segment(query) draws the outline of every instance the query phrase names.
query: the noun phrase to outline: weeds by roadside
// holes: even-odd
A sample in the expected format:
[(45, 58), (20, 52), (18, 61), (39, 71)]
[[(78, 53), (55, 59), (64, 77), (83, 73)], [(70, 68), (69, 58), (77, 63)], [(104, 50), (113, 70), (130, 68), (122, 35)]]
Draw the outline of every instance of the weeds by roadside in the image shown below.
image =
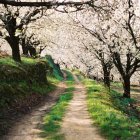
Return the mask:
[(140, 136), (140, 123), (138, 119), (135, 111), (134, 111), (130, 108), (130, 104), (134, 102), (134, 100), (132, 99), (125, 99), (120, 96), (122, 95), (117, 92), (112, 90), (110, 91), (112, 92), (107, 91), (101, 84), (99, 84), (92, 80), (87, 79), (83, 81), (87, 89), (88, 98), (87, 96), (88, 107), (90, 114), (93, 120), (99, 127), (103, 135), (104, 135), (110, 140), (117, 140), (115, 139), (122, 140), (139, 140)]
[(73, 97), (74, 85), (74, 79), (71, 73), (67, 71), (66, 74), (67, 72), (67, 79), (66, 81), (67, 87), (65, 91), (65, 93), (60, 96), (58, 101), (55, 106), (51, 109), (50, 113), (45, 116), (44, 118), (44, 122), (43, 129), (41, 135), (41, 137), (46, 138), (48, 140), (63, 140), (64, 136), (61, 134), (59, 134), (59, 130), (61, 126), (62, 119), (64, 115), (69, 102), (72, 98)]

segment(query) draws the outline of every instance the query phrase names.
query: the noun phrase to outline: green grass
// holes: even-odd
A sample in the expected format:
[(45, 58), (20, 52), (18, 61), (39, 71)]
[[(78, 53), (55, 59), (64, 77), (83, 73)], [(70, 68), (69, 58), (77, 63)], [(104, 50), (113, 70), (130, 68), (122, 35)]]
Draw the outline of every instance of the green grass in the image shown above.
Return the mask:
[(49, 83), (49, 85), (40, 85), (36, 84), (32, 85), (32, 92), (35, 92), (36, 94), (45, 95), (49, 93), (47, 92), (50, 92), (56, 89), (56, 85)]
[(81, 71), (77, 69), (74, 69), (73, 72), (73, 74), (78, 75), (82, 72)]
[(66, 77), (66, 81), (65, 81), (68, 87), (69, 87), (68, 90), (75, 88), (73, 86), (75, 82), (74, 83), (74, 78), (72, 73), (70, 72), (72, 71), (66, 70), (65, 71), (65, 72), (67, 76)]
[(0, 58), (0, 65), (4, 65), (17, 66), (18, 63), (14, 61), (14, 60), (9, 57), (5, 57), (7, 58)]
[(47, 78), (48, 82), (53, 84), (56, 85), (60, 82), (60, 79), (55, 78), (57, 77), (51, 76), (47, 76)]
[(53, 76), (57, 77), (55, 78), (58, 79), (60, 81), (64, 80), (63, 79), (63, 75), (59, 67), (55, 64), (53, 59), (50, 55), (46, 55), (46, 59), (49, 64), (52, 69), (53, 67)]
[(1, 97), (0, 100), (0, 108), (6, 108), (16, 101), (16, 102), (21, 99), (23, 99), (32, 94), (46, 95), (49, 92), (54, 90), (55, 88), (56, 90), (56, 85), (58, 82), (58, 81), (55, 77), (49, 79), (49, 84), (43, 84), (41, 85), (37, 83), (32, 83), (32, 84), (30, 87), (28, 83), (23, 81), (24, 82), (14, 82), (10, 84), (11, 83), (1, 83), (0, 86)]
[[(0, 108), (6, 108), (19, 99), (23, 99), (32, 94), (39, 94), (44, 95), (48, 93), (50, 91), (54, 89), (55, 89), (56, 86), (55, 86), (59, 81), (56, 77), (48, 76), (48, 84), (40, 84), (36, 82), (32, 81), (31, 83), (27, 82), (28, 81), (24, 73), (25, 70), (26, 72), (27, 67), (31, 67), (29, 66), (34, 65), (40, 60), (34, 60), (36, 59), (22, 57), (22, 62), (20, 63), (16, 62), (12, 59), (10, 57), (6, 57), (4, 58), (0, 58), (0, 65), (3, 67), (5, 67), (5, 71), (2, 71), (1, 69), (0, 74), (1, 74), (5, 76), (5, 80), (3, 76), (2, 78), (4, 79), (0, 81), (0, 96), (1, 94), (0, 103)], [(21, 78), (19, 81), (18, 78), (21, 77)], [(13, 78), (12, 80), (7, 78)], [(31, 72), (30, 76), (32, 74)], [(21, 69), (23, 70), (20, 70)]]
[(73, 71), (73, 75), (74, 73), (77, 77), (79, 81), (81, 81), (85, 78), (85, 74), (79, 70), (78, 69), (74, 69)]
[(64, 72), (65, 72), (67, 76), (66, 77), (67, 81), (74, 81), (74, 78), (72, 74), (69, 70), (64, 70)]
[(0, 65), (7, 65), (17, 67), (21, 64), (29, 65), (30, 64), (35, 64), (38, 60), (30, 58), (22, 57), (21, 59), (22, 63), (17, 62), (15, 61), (10, 57), (3, 57), (5, 58), (0, 58)]
[[(0, 124), (0, 135), (2, 135), (11, 127), (8, 121), (7, 120), (9, 116), (10, 118), (9, 114), (8, 116), (6, 115), (5, 117), (5, 110), (8, 110), (14, 103), (23, 104), (23, 106), (26, 106), (26, 100), (29, 96), (31, 98), (44, 96), (48, 94), (49, 92), (55, 90), (56, 88), (56, 86), (54, 82), (55, 81), (53, 77), (53, 81), (51, 78), (49, 81), (49, 85), (46, 84), (42, 85), (35, 83), (32, 84), (30, 88), (26, 82), (11, 83), (13, 84), (1, 83), (0, 86), (1, 97), (0, 100), (0, 107), (1, 111), (0, 116), (1, 123)], [(35, 101), (33, 101), (33, 99), (29, 99), (32, 100), (33, 102), (37, 102)], [(14, 111), (16, 112), (16, 108)], [(23, 103), (21, 102), (22, 100), (23, 102)], [(55, 80), (57, 81), (57, 79)], [(33, 93), (33, 97), (32, 95)], [(22, 108), (21, 109), (22, 111)]]
[(68, 87), (66, 88), (65, 93), (60, 96), (58, 101), (54, 107), (53, 105), (53, 107), (49, 113), (50, 114), (48, 114), (44, 117), (44, 121), (43, 132), (42, 131), (41, 136), (47, 140), (63, 140), (64, 138), (64, 136), (63, 135), (59, 133), (59, 131), (61, 127), (61, 125), (62, 119), (64, 115), (69, 102), (72, 98), (73, 96), (74, 86), (74, 82), (72, 76), (72, 75), (69, 71), (68, 74), (67, 78), (66, 83)]
[[(36, 65), (37, 63), (37, 62), (41, 61), (43, 60), (42, 59), (34, 59), (30, 58), (22, 57), (22, 62), (20, 63), (16, 62), (10, 57), (6, 57), (4, 58), (0, 58), (0, 64), (1, 68), (4, 68), (5, 71), (2, 70), (4, 69), (1, 69), (0, 73), (3, 80), (0, 81), (0, 96), (1, 94), (0, 103), (0, 108), (6, 108), (19, 99), (23, 99), (32, 94), (37, 94), (44, 95), (51, 91), (55, 89), (57, 84), (61, 81), (60, 80), (57, 75), (56, 73), (55, 77), (51, 72), (50, 75), (47, 75), (48, 83), (45, 83), (41, 84), (31, 79), (32, 80), (30, 83), (28, 77), (25, 76), (27, 71), (28, 71), (27, 69), (33, 68), (32, 65)], [(33, 73), (29, 71), (29, 76), (33, 75), (31, 74)], [(46, 58), (45, 60), (44, 58), (43, 61), (47, 62)], [(57, 68), (56, 66), (55, 68)]]
[(21, 60), (23, 64), (27, 64), (27, 65), (31, 64), (35, 64), (36, 62), (40, 60), (41, 59), (36, 59), (24, 57), (22, 57)]
[(139, 140), (140, 138), (140, 121), (138, 120), (136, 112), (132, 109), (131, 109), (129, 105), (136, 101), (132, 100), (134, 99), (125, 99), (120, 96), (123, 96), (119, 93), (115, 91), (111, 90), (110, 94), (109, 91), (106, 89), (105, 89), (103, 85), (99, 84), (94, 81), (86, 79), (85, 81), (84, 79), (84, 83), (87, 89), (88, 98), (87, 96), (88, 107), (91, 117), (95, 123), (99, 128), (101, 130), (101, 134), (102, 134), (110, 140), (116, 140), (114, 139), (125, 140)]
[(56, 136), (59, 134), (56, 134), (60, 128), (61, 126), (61, 122), (65, 112), (67, 106), (69, 101), (72, 99), (72, 92), (65, 92), (65, 94), (61, 95), (58, 102), (52, 109), (50, 113), (44, 117), (44, 121), (45, 123), (43, 127), (43, 131), (44, 130), (42, 134), (43, 137), (47, 137), (47, 138), (52, 140), (56, 140)]
[(120, 82), (111, 82), (111, 85), (119, 88), (123, 88), (123, 84)]

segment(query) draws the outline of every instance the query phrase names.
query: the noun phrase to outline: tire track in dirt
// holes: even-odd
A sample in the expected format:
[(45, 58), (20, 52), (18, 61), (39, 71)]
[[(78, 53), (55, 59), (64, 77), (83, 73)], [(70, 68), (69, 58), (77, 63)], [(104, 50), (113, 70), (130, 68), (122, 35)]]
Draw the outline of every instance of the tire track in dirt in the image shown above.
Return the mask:
[(15, 122), (14, 126), (10, 129), (9, 133), (2, 138), (0, 139), (3, 140), (44, 140), (39, 135), (41, 131), (42, 121), (43, 123), (43, 118), (46, 114), (46, 113), (50, 111), (50, 110), (55, 104), (58, 99), (60, 94), (64, 93), (64, 92), (66, 88), (66, 84), (63, 82), (61, 82), (58, 86), (56, 90), (48, 94), (48, 95), (45, 100), (44, 104), (32, 110), (30, 114), (25, 115), (22, 119), (19, 119), (19, 121)]
[(78, 83), (75, 85), (75, 89), (73, 98), (69, 104), (68, 108), (64, 117), (62, 124), (61, 132), (60, 132), (64, 137), (65, 140), (105, 140), (100, 134), (98, 129), (94, 126), (92, 125), (92, 121), (90, 118), (88, 111), (86, 100), (86, 90), (84, 86), (79, 81), (76, 76), (74, 76), (75, 80)]

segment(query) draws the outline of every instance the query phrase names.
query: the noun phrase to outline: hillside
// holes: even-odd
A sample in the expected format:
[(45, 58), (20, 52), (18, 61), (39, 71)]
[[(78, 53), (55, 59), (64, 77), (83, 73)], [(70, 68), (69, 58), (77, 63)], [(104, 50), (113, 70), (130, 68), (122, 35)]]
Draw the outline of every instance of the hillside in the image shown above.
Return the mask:
[[(51, 61), (52, 62), (48, 63), (50, 60), (44, 59), (40, 59), (22, 58), (22, 63), (15, 62), (9, 57), (0, 58), (0, 80), (1, 78), (0, 85), (0, 97), (1, 95), (0, 102), (1, 113), (0, 117), (1, 119), (0, 128), (1, 132), (0, 134), (4, 133), (9, 127), (10, 124), (8, 123), (11, 119), (12, 115), (14, 118), (16, 114), (23, 113), (27, 113), (34, 106), (38, 104), (42, 101), (46, 95), (47, 97), (47, 93), (55, 89), (56, 85), (55, 84), (59, 82), (59, 81), (63, 79), (63, 75), (61, 71), (58, 66), (58, 65), (55, 64), (53, 60), (50, 55), (50, 57)], [(55, 74), (52, 72), (55, 71)], [(50, 64), (52, 63), (53, 65)]]

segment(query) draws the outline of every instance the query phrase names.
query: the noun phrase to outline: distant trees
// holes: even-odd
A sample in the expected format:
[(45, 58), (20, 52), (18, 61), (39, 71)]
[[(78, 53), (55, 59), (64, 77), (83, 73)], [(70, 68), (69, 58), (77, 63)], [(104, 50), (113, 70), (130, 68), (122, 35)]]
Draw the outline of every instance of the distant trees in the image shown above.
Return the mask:
[(106, 52), (104, 50), (100, 49), (95, 49), (94, 47), (93, 51), (94, 49), (94, 53), (96, 57), (100, 62), (102, 67), (103, 73), (103, 79), (104, 85), (110, 89), (110, 83), (111, 79), (110, 81), (111, 76), (110, 73), (111, 75), (111, 70), (113, 67), (113, 62), (111, 57), (109, 56), (111, 55), (106, 54)]
[(34, 35), (35, 34), (31, 34), (29, 37), (25, 34), (21, 39), (20, 43), (22, 47), (22, 51), (24, 56), (29, 56), (33, 57), (34, 56), (35, 57), (36, 56), (36, 52), (35, 45), (39, 45), (39, 42), (38, 41), (34, 42), (33, 43), (32, 39)]
[[(86, 67), (85, 75), (88, 77), (90, 77), (91, 73), (94, 69), (94, 65), (92, 65), (93, 59), (93, 57), (88, 57), (89, 55), (89, 53), (87, 49), (85, 48), (80, 48), (79, 46), (80, 53), (79, 54), (73, 51), (72, 50), (72, 54), (76, 57), (76, 61), (80, 62), (82, 64)], [(75, 66), (78, 70), (80, 67), (78, 62), (76, 66), (75, 64)]]
[(46, 43), (41, 43), (43, 42), (38, 39), (36, 34), (32, 33), (30, 35), (26, 35), (26, 33), (22, 38), (21, 36), (21, 40), (20, 43), (22, 47), (22, 51), (24, 56), (36, 57), (40, 56), (42, 52), (46, 47), (47, 45), (44, 44)]
[[(90, 56), (91, 58), (94, 54), (94, 58), (98, 60), (100, 63), (102, 69), (103, 75), (103, 81), (105, 86), (110, 89), (110, 80), (111, 82), (110, 78), (111, 70), (113, 67), (113, 63), (112, 58), (110, 54), (109, 52), (108, 54), (108, 50), (106, 46), (102, 47), (104, 46), (102, 45), (98, 42), (99, 43), (95, 43), (96, 41), (95, 39), (94, 42), (91, 44), (87, 46), (85, 46), (85, 49), (89, 52), (91, 56)], [(92, 70), (94, 70), (95, 67), (98, 67), (94, 64), (93, 64), (94, 66)], [(96, 61), (94, 60), (91, 62), (93, 63)], [(97, 79), (98, 81), (98, 76)]]

